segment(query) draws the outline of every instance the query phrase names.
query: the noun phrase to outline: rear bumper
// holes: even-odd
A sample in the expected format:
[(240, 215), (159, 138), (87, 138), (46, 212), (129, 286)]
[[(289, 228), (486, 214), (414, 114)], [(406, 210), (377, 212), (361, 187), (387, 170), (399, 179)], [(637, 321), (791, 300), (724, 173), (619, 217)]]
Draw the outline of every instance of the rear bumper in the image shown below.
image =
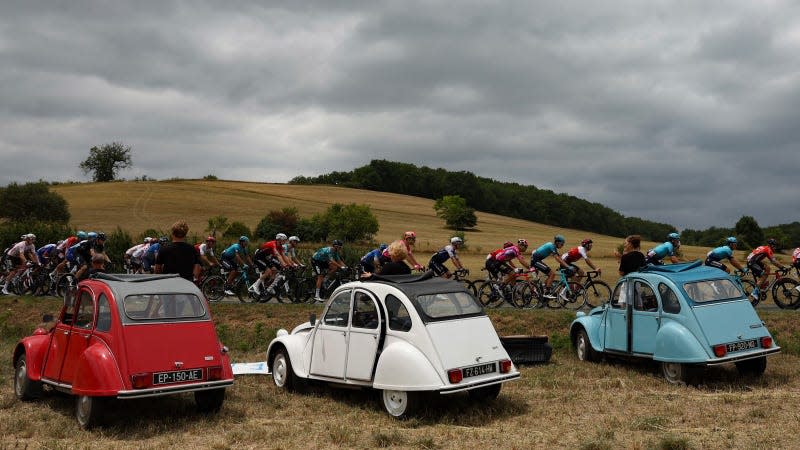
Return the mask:
[(449, 394), (466, 391), (478, 388), (511, 381), (520, 378), (520, 372), (500, 377), (494, 378), (466, 385), (456, 386), (438, 390), (438, 393), (443, 394)]
[(134, 399), (170, 395), (178, 393), (192, 392), (231, 387), (235, 381), (231, 380), (225, 380), (206, 382), (177, 385), (144, 389), (121, 391), (117, 393), (117, 398), (122, 399)]
[(706, 363), (707, 366), (715, 366), (719, 365), (726, 364), (758, 358), (775, 354), (779, 353), (781, 349), (779, 346), (774, 348), (755, 353), (749, 353), (741, 355), (735, 355), (717, 359), (712, 360), (708, 360)]

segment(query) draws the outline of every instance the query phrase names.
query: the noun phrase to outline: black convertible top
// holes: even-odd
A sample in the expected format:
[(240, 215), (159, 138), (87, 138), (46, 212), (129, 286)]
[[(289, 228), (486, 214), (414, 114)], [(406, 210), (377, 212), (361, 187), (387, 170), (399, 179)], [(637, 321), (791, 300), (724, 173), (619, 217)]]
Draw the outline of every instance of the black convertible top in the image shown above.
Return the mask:
[(378, 283), (391, 285), (402, 291), (410, 298), (416, 298), (417, 296), (447, 292), (467, 292), (465, 285), (460, 282), (439, 277), (434, 276), (432, 270), (420, 275), (396, 275), (386, 276), (374, 275), (368, 279), (361, 281), (367, 283)]

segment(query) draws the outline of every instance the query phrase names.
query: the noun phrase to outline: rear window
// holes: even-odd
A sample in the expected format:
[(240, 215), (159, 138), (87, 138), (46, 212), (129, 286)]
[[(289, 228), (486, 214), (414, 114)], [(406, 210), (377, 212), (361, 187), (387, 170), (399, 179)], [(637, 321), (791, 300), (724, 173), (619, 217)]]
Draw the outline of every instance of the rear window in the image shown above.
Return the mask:
[(745, 295), (738, 286), (730, 279), (717, 279), (713, 280), (706, 280), (695, 282), (686, 283), (682, 286), (689, 298), (696, 303), (703, 303), (722, 300), (728, 300), (741, 298)]
[(182, 294), (154, 294), (132, 295), (125, 297), (123, 304), (125, 315), (129, 318), (136, 321), (169, 320), (191, 319), (204, 317), (206, 313), (203, 301), (193, 294), (180, 293)]
[(453, 292), (449, 293), (441, 293), (426, 295), (421, 295), (416, 297), (416, 303), (424, 317), (430, 320), (441, 320), (483, 314), (483, 310), (481, 306), (473, 296), (466, 292)]

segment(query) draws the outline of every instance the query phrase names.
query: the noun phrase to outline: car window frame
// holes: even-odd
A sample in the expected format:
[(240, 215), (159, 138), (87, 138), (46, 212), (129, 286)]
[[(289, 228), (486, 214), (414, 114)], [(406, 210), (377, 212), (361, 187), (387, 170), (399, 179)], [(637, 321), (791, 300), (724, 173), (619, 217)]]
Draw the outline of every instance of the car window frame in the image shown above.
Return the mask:
[[(75, 296), (75, 301), (72, 325), (73, 329), (88, 331), (93, 330), (96, 322), (97, 306), (94, 295), (93, 295), (92, 291), (87, 288), (81, 288)], [(80, 312), (82, 307), (88, 303), (92, 307), (91, 316), (86, 324), (83, 326), (79, 320), (82, 316)]]
[[(349, 325), (350, 329), (369, 331), (375, 331), (380, 329), (382, 321), (381, 316), (380, 307), (374, 295), (369, 291), (362, 289), (354, 289), (351, 298), (351, 308)], [(375, 327), (365, 327), (356, 325), (357, 312), (360, 318), (362, 311), (356, 311), (359, 299), (356, 297), (362, 295), (370, 300), (374, 310), (375, 320)]]
[[(661, 308), (663, 313), (672, 314), (680, 314), (682, 307), (681, 308), (680, 298), (678, 294), (675, 289), (674, 289), (666, 283), (662, 281), (663, 282), (659, 282), (657, 289), (661, 302)], [(668, 303), (665, 299), (666, 297), (662, 291), (662, 285), (675, 298), (675, 302), (674, 302), (677, 306), (677, 310), (672, 310), (671, 306), (668, 309), (668, 305), (673, 305), (672, 302)]]
[[(389, 330), (393, 331), (406, 333), (413, 329), (414, 321), (406, 304), (397, 296), (389, 292), (385, 297), (383, 302), (387, 312), (387, 321)], [(405, 328), (406, 323), (405, 319), (407, 318), (407, 329), (398, 328), (394, 328), (392, 319), (395, 318), (401, 319), (398, 315), (393, 317), (392, 311), (389, 307), (388, 303), (391, 299), (393, 301), (395, 300), (406, 313), (404, 319), (403, 328)], [(414, 307), (412, 303), (412, 308)]]
[[(423, 322), (423, 323), (440, 322), (442, 321), (457, 320), (476, 317), (486, 316), (485, 310), (480, 302), (469, 292), (465, 290), (454, 290), (450, 291), (434, 292), (424, 293), (420, 293), (409, 299)], [(479, 311), (474, 313), (468, 314), (450, 316), (434, 317), (428, 316), (424, 309), (418, 300), (419, 297), (425, 296), (445, 294), (453, 294), (456, 293), (464, 294), (472, 298), (473, 302), (478, 306)]]
[[(648, 282), (642, 279), (635, 279), (633, 286), (633, 295), (634, 299), (633, 306), (634, 311), (639, 312), (647, 312), (651, 313), (655, 312), (659, 312), (660, 308), (659, 300), (656, 291)], [(650, 296), (655, 303), (655, 307), (645, 308), (645, 301), (642, 295), (642, 288), (647, 288), (650, 292)]]
[[(352, 311), (353, 291), (352, 289), (346, 289), (336, 293), (328, 303), (319, 323), (327, 327), (333, 327), (347, 329), (349, 328), (352, 321), (351, 316)], [(344, 298), (347, 297), (347, 322), (343, 325), (335, 324), (326, 322), (326, 319), (331, 312), (332, 306), (336, 303), (339, 298)], [(337, 313), (342, 317), (341, 316), (341, 312)]]

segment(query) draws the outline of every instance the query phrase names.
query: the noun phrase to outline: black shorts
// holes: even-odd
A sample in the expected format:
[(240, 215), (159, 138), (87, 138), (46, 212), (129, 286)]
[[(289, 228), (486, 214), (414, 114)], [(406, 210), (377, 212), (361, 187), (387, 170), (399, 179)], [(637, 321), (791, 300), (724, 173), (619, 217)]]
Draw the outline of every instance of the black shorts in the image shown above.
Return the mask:
[(9, 260), (10, 260), (13, 267), (17, 267), (21, 265), (22, 265), (22, 259), (18, 256), (9, 256)]
[(374, 266), (375, 265), (370, 262), (366, 262), (362, 260), (361, 262), (360, 260), (360, 267), (361, 265), (362, 272), (369, 273), (375, 273), (376, 270)]
[(704, 264), (707, 266), (714, 267), (727, 272), (726, 267), (721, 261), (709, 258), (707, 258)]
[(664, 264), (657, 256), (653, 255), (654, 256), (648, 256), (645, 261), (645, 264), (661, 265), (665, 265)]
[(320, 261), (313, 258), (311, 260), (314, 272), (318, 275), (326, 274), (329, 270), (330, 262), (326, 261)]
[(747, 266), (749, 270), (753, 273), (756, 278), (761, 277), (766, 271), (766, 267), (759, 261), (757, 262), (748, 262)]
[(493, 258), (485, 260), (485, 267), (490, 273), (493, 277), (497, 277), (501, 273), (505, 275), (509, 274), (513, 269), (507, 263), (498, 261)]
[(531, 262), (531, 267), (535, 267), (538, 271), (546, 275), (549, 275), (551, 271), (551, 268), (541, 260), (532, 259)]
[(441, 263), (433, 259), (431, 259), (428, 266), (430, 270), (434, 270), (433, 271), (436, 276), (441, 276), (449, 272), (449, 269)]
[(238, 270), (239, 266), (236, 260), (234, 259), (229, 259), (223, 258), (220, 260), (220, 264), (225, 270), (232, 271)]
[(271, 268), (280, 269), (281, 263), (273, 255), (262, 252), (258, 251), (253, 257), (254, 263), (261, 271)]

